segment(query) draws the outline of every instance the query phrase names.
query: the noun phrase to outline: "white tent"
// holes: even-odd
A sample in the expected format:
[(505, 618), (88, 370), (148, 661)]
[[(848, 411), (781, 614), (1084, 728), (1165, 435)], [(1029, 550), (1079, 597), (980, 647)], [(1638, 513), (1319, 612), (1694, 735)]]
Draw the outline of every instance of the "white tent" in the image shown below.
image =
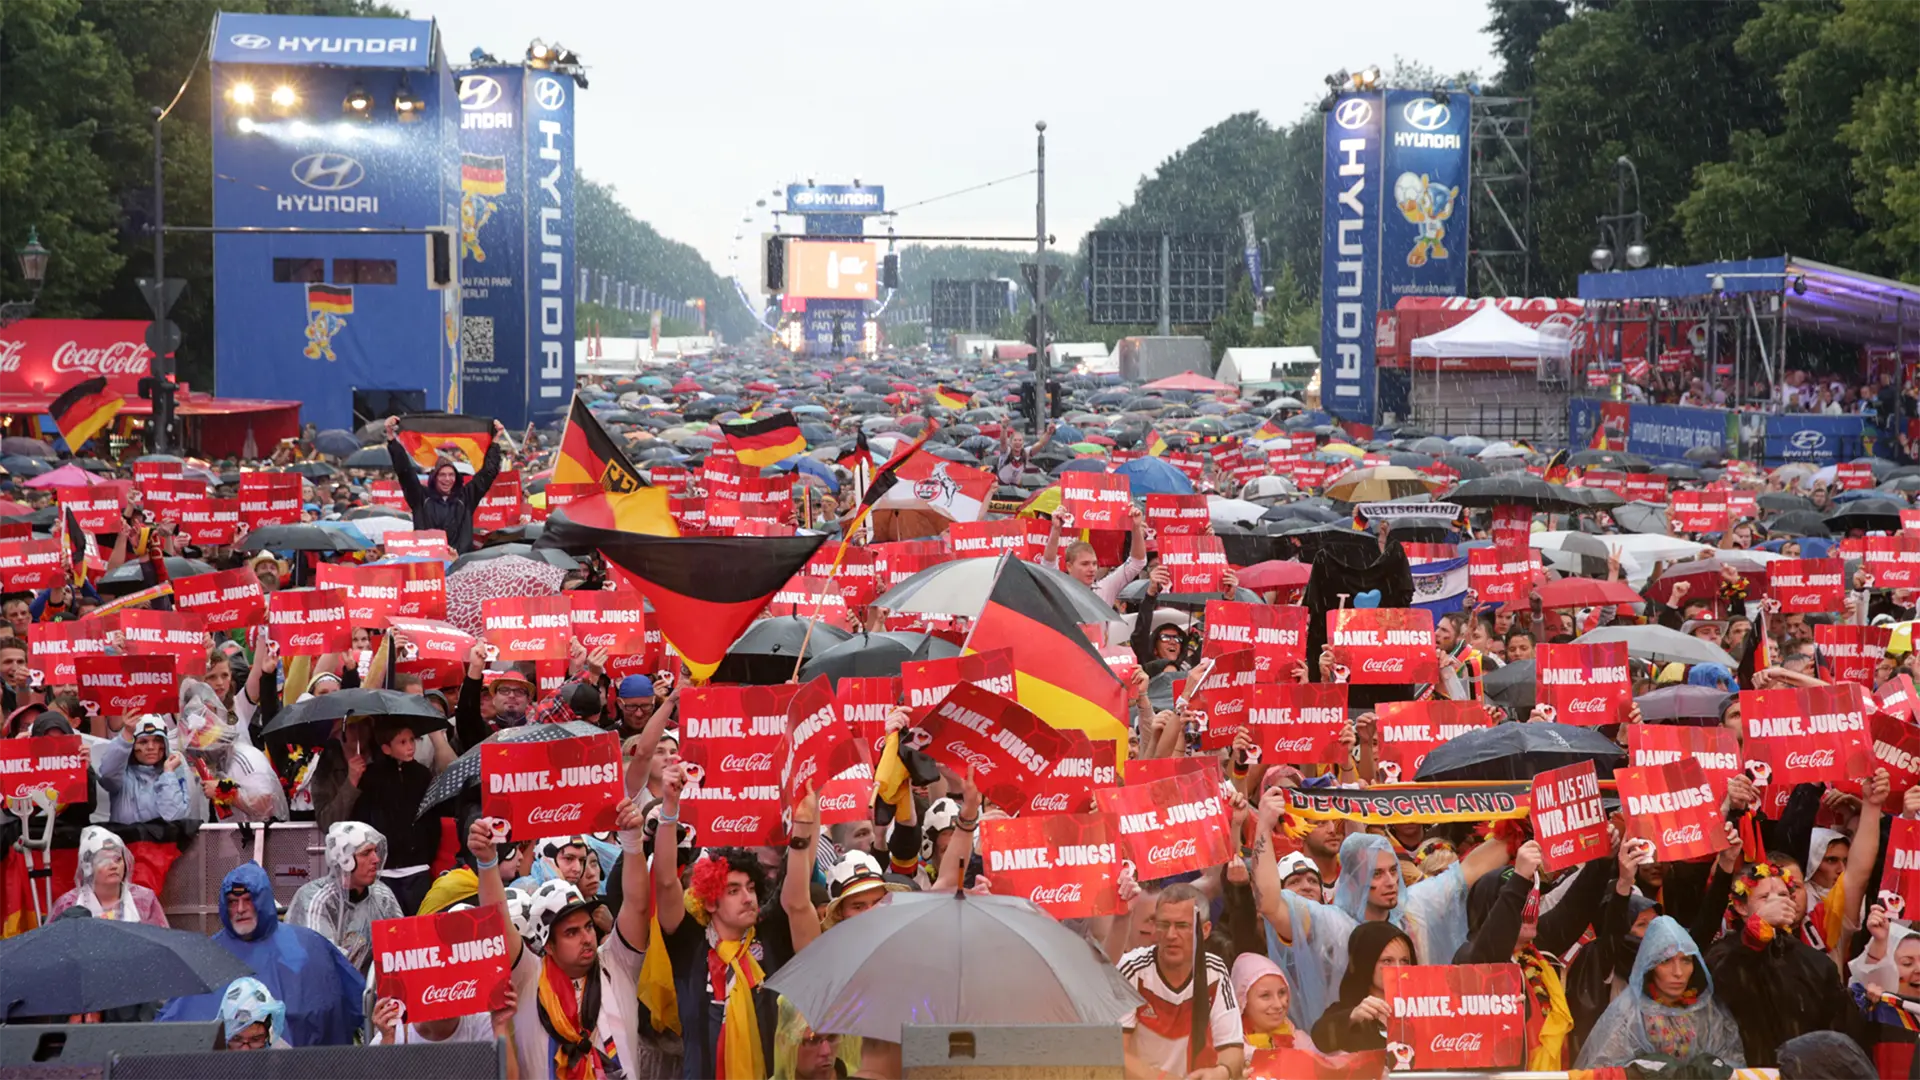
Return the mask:
[(1284, 378), (1305, 379), (1320, 365), (1316, 350), (1308, 345), (1296, 347), (1230, 348), (1226, 350), (1214, 377), (1222, 382), (1235, 386), (1276, 381)]
[(1468, 318), (1449, 328), (1412, 341), (1412, 354), (1418, 358), (1508, 358), (1565, 359), (1570, 355), (1571, 343), (1568, 338), (1545, 333), (1521, 323), (1499, 308), (1491, 305), (1479, 308)]

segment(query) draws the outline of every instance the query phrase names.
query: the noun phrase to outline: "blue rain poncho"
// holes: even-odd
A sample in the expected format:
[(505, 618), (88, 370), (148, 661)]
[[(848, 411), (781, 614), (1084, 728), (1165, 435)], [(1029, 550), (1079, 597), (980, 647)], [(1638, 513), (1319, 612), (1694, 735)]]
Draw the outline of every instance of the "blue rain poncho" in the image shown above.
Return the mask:
[[(1739, 1027), (1727, 1009), (1715, 998), (1712, 978), (1699, 949), (1685, 929), (1670, 916), (1654, 918), (1646, 930), (1626, 986), (1598, 1019), (1576, 1062), (1575, 1069), (1620, 1068), (1638, 1058), (1655, 1055), (1683, 1058), (1705, 1055), (1717, 1056), (1732, 1066), (1744, 1066), (1745, 1060)], [(1647, 979), (1657, 964), (1683, 953), (1695, 961), (1693, 986), (1701, 989), (1693, 1005), (1682, 1007), (1660, 1005), (1647, 991)]]

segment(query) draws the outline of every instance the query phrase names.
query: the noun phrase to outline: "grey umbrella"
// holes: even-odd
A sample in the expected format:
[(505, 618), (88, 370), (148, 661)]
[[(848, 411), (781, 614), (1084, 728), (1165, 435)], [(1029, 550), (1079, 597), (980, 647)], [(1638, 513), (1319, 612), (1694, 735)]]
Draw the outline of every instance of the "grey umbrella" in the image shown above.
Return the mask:
[(315, 438), (315, 447), (320, 453), (335, 457), (346, 457), (356, 452), (360, 447), (360, 441), (350, 432), (339, 428), (320, 431)]
[[(909, 577), (873, 601), (871, 605), (898, 613), (940, 614), (976, 617), (984, 607), (1001, 567), (1001, 556), (957, 559), (932, 566)], [(1042, 588), (1082, 623), (1118, 621), (1116, 613), (1084, 584), (1060, 572), (1037, 563), (1026, 563)]]
[(343, 463), (345, 467), (352, 469), (374, 469), (389, 468), (391, 460), (389, 452), (384, 446), (371, 446), (358, 449), (347, 456)]
[(1664, 722), (1717, 721), (1727, 700), (1734, 695), (1714, 687), (1681, 684), (1660, 688), (1638, 697), (1635, 702), (1641, 707), (1643, 720), (1649, 723)]
[(1614, 521), (1624, 530), (1631, 533), (1660, 535), (1668, 532), (1668, 518), (1665, 506), (1641, 501), (1636, 501), (1613, 507), (1610, 511)]
[(578, 720), (557, 724), (536, 724), (503, 729), (489, 736), (479, 744), (468, 749), (434, 778), (418, 810), (417, 817), (424, 817), (469, 787), (477, 788), (480, 782), (482, 747), (488, 743), (515, 743), (542, 742), (596, 736), (606, 732), (595, 725)]
[(1628, 645), (1629, 655), (1635, 658), (1660, 663), (1679, 663), (1688, 665), (1708, 663), (1723, 665), (1731, 671), (1737, 669), (1738, 661), (1720, 647), (1709, 642), (1661, 625), (1603, 626), (1576, 638), (1574, 643), (1589, 644), (1621, 641)]
[(0, 985), (7, 987), (0, 1008), (0, 1017), (58, 1016), (99, 1011), (222, 989), (232, 980), (253, 973), (249, 966), (203, 934), (140, 923), (87, 917), (60, 918), (0, 943)]
[(1525, 721), (1536, 701), (1536, 663), (1532, 658), (1507, 664), (1486, 673), (1482, 684), (1488, 698), (1507, 709), (1511, 719)]
[(50, 459), (57, 457), (57, 453), (51, 445), (38, 439), (22, 436), (8, 436), (0, 439), (0, 453)]
[(1626, 753), (1613, 741), (1590, 727), (1541, 722), (1500, 724), (1460, 734), (1427, 754), (1416, 773), (1416, 780), (1492, 782), (1530, 780), (1537, 773), (1586, 761), (1593, 762), (1600, 778), (1611, 778), (1614, 767), (1625, 763)]
[(1144, 1003), (1113, 966), (1082, 938), (1024, 898), (955, 893), (895, 893), (861, 915), (826, 932), (767, 981), (768, 988), (788, 998), (815, 1031), (897, 1041), (903, 1025), (1117, 1024)]
[(1583, 576), (1601, 576), (1607, 573), (1607, 564), (1610, 554), (1604, 543), (1589, 535), (1577, 532), (1566, 534), (1555, 546), (1541, 548), (1543, 560), (1550, 566)]

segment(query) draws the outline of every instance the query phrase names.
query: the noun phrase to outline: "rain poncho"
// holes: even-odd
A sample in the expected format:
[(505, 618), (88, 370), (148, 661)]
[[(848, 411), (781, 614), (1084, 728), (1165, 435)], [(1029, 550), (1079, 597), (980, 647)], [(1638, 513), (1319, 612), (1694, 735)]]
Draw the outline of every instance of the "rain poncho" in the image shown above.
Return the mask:
[[(1712, 1054), (1735, 1066), (1746, 1064), (1738, 1025), (1715, 996), (1713, 980), (1699, 949), (1683, 927), (1669, 916), (1653, 919), (1637, 952), (1627, 986), (1600, 1017), (1576, 1061), (1576, 1069), (1619, 1068), (1640, 1057), (1657, 1054), (1681, 1058)], [(1694, 959), (1693, 987), (1699, 988), (1698, 998), (1691, 1006), (1679, 1007), (1656, 1004), (1646, 985), (1655, 965), (1682, 953)]]
[(181, 688), (180, 732), (182, 753), (187, 757), (204, 763), (216, 779), (231, 779), (235, 786), (230, 821), (255, 822), (287, 819), (288, 813), (284, 791), (268, 757), (252, 745), (243, 725), (233, 723), (224, 705), (206, 684), (186, 679)]
[(218, 1017), (222, 1024), (223, 1038), (233, 1040), (255, 1023), (266, 1024), (270, 1049), (291, 1048), (286, 1039), (286, 1005), (274, 997), (264, 984), (252, 977), (242, 977), (231, 982), (221, 996)]
[[(337, 948), (311, 929), (280, 924), (268, 874), (258, 863), (246, 862), (227, 873), (218, 895), (224, 929), (211, 939), (250, 967), (262, 984), (286, 1006), (286, 1038), (292, 1046), (351, 1045), (362, 1024), (364, 981)], [(214, 1020), (220, 1008), (221, 993), (209, 993), (172, 999), (157, 1017), (163, 1021)], [(253, 896), (258, 920), (253, 932), (244, 939), (233, 930), (224, 897), (237, 886)]]
[(369, 826), (356, 822), (338, 822), (328, 829), (325, 843), (326, 877), (307, 883), (296, 893), (288, 909), (287, 920), (291, 925), (310, 928), (337, 946), (357, 970), (366, 970), (371, 957), (371, 927), (376, 920), (401, 918), (405, 914), (391, 889), (377, 879), (357, 896), (349, 883), (359, 851), (368, 844), (374, 845), (382, 868), (388, 855), (385, 837)]
[[(169, 925), (160, 901), (153, 891), (132, 881), (133, 861), (128, 849), (119, 837), (105, 828), (90, 825), (82, 831), (76, 863), (76, 886), (55, 900), (49, 914), (51, 918), (74, 906), (82, 907), (96, 917), (165, 927)], [(99, 900), (94, 891), (94, 881), (98, 864), (103, 858), (116, 856), (122, 861), (122, 880), (118, 898), (110, 909)]]
[[(1393, 858), (1395, 875), (1400, 874), (1399, 861), (1386, 837), (1358, 832), (1345, 838), (1339, 853), (1340, 867), (1333, 904), (1319, 904), (1282, 889), (1281, 894), (1295, 930), (1292, 944), (1281, 943), (1270, 925), (1267, 929), (1269, 956), (1280, 966), (1292, 989), (1288, 1013), (1297, 1028), (1308, 1029), (1334, 1000), (1345, 968), (1348, 937), (1363, 919), (1373, 866), (1382, 853)], [(1408, 888), (1402, 878), (1399, 902), (1388, 918), (1412, 939), (1419, 956), (1452, 956), (1467, 937), (1465, 872), (1458, 865)]]
[(161, 716), (141, 716), (133, 726), (133, 738), (106, 738), (97, 745), (96, 765), (101, 786), (111, 794), (111, 821), (117, 824), (184, 820), (192, 816), (188, 768), (183, 765), (171, 771), (165, 771), (166, 752), (159, 764), (145, 765), (133, 760), (135, 740), (150, 735), (167, 736), (166, 721)]

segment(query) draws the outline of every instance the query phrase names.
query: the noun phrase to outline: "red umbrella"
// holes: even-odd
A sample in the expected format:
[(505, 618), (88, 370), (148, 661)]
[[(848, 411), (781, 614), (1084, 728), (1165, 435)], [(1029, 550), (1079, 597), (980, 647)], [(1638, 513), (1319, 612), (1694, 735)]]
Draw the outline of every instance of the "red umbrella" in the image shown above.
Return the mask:
[(1569, 577), (1549, 582), (1539, 588), (1543, 606), (1550, 608), (1574, 608), (1613, 604), (1637, 604), (1643, 602), (1643, 598), (1624, 582), (1601, 580), (1579, 577)]
[(1258, 563), (1238, 571), (1240, 586), (1254, 592), (1272, 589), (1300, 587), (1307, 583), (1312, 569), (1310, 565), (1292, 561), (1271, 560)]
[(1113, 447), (1117, 445), (1114, 439), (1103, 435), (1093, 434), (1084, 436), (1083, 441), (1109, 447)]
[(745, 390), (764, 393), (773, 393), (778, 392), (779, 387), (771, 383), (763, 381), (757, 381), (746, 384)]
[(8, 500), (0, 500), (0, 517), (22, 515), (33, 512), (29, 506)]
[(917, 393), (920, 388), (911, 383), (900, 381), (892, 381), (889, 386), (894, 390), (913, 393)]
[(704, 388), (698, 383), (690, 378), (682, 378), (671, 387), (671, 392), (680, 394), (700, 392)]

